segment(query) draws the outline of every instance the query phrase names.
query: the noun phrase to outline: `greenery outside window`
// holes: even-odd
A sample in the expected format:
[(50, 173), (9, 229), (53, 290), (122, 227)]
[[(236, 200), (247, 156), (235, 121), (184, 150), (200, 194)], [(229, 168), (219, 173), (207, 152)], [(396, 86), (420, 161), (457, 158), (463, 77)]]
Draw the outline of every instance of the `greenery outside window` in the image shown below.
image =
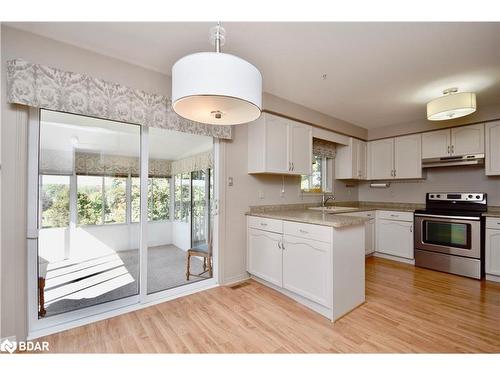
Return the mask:
[(190, 187), (191, 177), (190, 173), (182, 173), (174, 176), (174, 216), (175, 220), (180, 221), (188, 222), (189, 215), (191, 202), (190, 195)]
[(303, 193), (314, 193), (333, 192), (332, 186), (333, 182), (333, 159), (325, 157), (315, 155), (313, 156), (312, 175), (302, 175), (300, 188)]
[(66, 227), (69, 225), (70, 215), (69, 204), (70, 180), (70, 176), (48, 175), (40, 175), (40, 206), (41, 210), (40, 214), (41, 224), (41, 228), (51, 228)]
[[(169, 220), (170, 216), (170, 179), (165, 177), (153, 177), (148, 179), (148, 220), (150, 221)], [(131, 177), (131, 222), (140, 222), (140, 182), (138, 177)]]

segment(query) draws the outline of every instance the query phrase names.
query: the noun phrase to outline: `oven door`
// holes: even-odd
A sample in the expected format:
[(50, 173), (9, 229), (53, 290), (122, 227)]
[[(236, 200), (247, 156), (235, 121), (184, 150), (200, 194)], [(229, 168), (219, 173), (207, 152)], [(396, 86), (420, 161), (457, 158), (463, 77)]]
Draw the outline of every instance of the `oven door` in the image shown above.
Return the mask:
[(450, 217), (438, 215), (424, 214), (415, 214), (415, 249), (419, 249), (479, 259), (481, 254), (481, 241), (480, 218), (470, 217)]

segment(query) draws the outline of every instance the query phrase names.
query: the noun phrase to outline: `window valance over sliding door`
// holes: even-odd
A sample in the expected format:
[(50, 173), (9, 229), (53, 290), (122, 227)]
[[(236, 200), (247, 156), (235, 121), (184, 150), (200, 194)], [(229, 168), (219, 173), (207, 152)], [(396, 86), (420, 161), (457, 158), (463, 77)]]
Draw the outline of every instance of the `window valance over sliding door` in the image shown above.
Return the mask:
[(138, 90), (83, 74), (65, 71), (47, 66), (31, 63), (21, 59), (7, 61), (7, 92), (8, 102), (40, 108), (89, 116), (135, 124), (227, 139), (231, 139), (231, 126), (218, 126), (194, 122), (178, 116), (172, 109), (171, 100), (167, 97)]

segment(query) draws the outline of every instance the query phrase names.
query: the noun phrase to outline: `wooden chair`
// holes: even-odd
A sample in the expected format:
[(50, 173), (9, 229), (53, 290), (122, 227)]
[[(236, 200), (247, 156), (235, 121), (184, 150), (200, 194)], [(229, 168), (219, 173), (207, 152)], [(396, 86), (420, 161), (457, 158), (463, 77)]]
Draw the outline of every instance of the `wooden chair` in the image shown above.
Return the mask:
[[(190, 276), (194, 276), (204, 278), (212, 278), (213, 276), (212, 248), (212, 236), (210, 235), (207, 243), (197, 246), (192, 248), (187, 251), (186, 268), (186, 279), (189, 280)], [(196, 274), (192, 274), (190, 271), (190, 262), (192, 256), (203, 257), (203, 272)], [(208, 276), (203, 274), (208, 272)]]

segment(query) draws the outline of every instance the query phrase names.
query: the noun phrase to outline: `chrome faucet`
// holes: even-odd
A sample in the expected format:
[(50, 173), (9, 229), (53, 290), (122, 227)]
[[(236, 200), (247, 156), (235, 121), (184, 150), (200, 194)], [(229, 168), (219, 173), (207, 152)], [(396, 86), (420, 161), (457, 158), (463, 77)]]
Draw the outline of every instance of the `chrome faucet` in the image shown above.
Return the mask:
[(323, 193), (322, 198), (322, 207), (325, 207), (327, 202), (330, 200), (334, 200), (335, 198), (332, 194), (327, 195)]

